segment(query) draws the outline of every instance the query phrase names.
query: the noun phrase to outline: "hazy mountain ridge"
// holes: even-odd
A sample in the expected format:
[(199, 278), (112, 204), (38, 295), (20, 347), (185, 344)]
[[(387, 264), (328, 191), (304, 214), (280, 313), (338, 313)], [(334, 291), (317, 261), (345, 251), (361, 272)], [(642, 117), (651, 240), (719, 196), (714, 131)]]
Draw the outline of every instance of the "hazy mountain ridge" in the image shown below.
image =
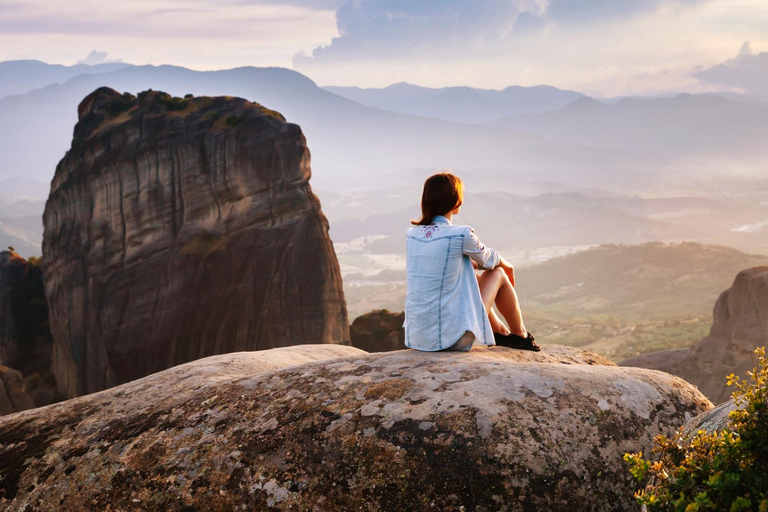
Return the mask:
[(125, 63), (106, 63), (94, 65), (78, 64), (71, 66), (67, 66), (55, 64), (50, 64), (36, 60), (0, 61), (0, 99), (6, 96), (17, 94), (23, 94), (53, 84), (59, 84), (79, 75), (104, 73), (127, 67), (132, 65)]
[(609, 104), (585, 97), (579, 98), (559, 111), (508, 117), (490, 123), (496, 126), (528, 131), (550, 139), (569, 143), (616, 149), (648, 151), (655, 154), (702, 158), (708, 155), (729, 155), (741, 161), (768, 155), (768, 149), (763, 142), (768, 136), (768, 103), (732, 101), (720, 96), (680, 94), (670, 98), (654, 98), (648, 99), (624, 98), (614, 104)]
[(481, 123), (491, 121), (504, 116), (543, 112), (560, 109), (583, 94), (573, 91), (563, 90), (549, 86), (537, 86), (531, 87), (511, 86), (501, 90), (481, 89), (461, 86), (438, 88), (430, 88), (404, 83), (400, 83), (379, 89), (371, 88), (324, 86), (326, 90), (368, 106), (405, 114), (410, 114), (458, 122)]
[(451, 122), (387, 112), (359, 104), (321, 89), (302, 74), (279, 68), (239, 68), (225, 71), (199, 72), (172, 66), (136, 66), (104, 74), (77, 76), (63, 85), (54, 85), (23, 95), (0, 100), (0, 116), (8, 121), (0, 130), (0, 159), (6, 161), (6, 175), (25, 175), (47, 180), (55, 164), (67, 149), (71, 126), (76, 120), (76, 104), (99, 86), (108, 86), (120, 91), (134, 92), (150, 88), (165, 90), (174, 95), (233, 95), (257, 101), (284, 114), (288, 120), (301, 125), (313, 150), (315, 183), (329, 189), (382, 186), (386, 181), (381, 178), (385, 173), (417, 167), (483, 168), (515, 172), (566, 183), (607, 178), (608, 166), (612, 175), (619, 170), (626, 178), (621, 181), (632, 186), (653, 181), (652, 177), (664, 168), (663, 161), (635, 152), (607, 151), (559, 143), (554, 144), (538, 136), (490, 127)]

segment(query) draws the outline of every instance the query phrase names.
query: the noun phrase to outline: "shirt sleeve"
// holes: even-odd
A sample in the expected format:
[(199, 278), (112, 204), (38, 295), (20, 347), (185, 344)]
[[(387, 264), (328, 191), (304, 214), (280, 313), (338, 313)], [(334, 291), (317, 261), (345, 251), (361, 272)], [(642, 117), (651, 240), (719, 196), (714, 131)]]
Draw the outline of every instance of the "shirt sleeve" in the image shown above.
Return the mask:
[(477, 263), (480, 269), (491, 269), (497, 267), (500, 261), (500, 256), (497, 250), (485, 246), (477, 237), (474, 233), (474, 229), (468, 228), (467, 234), (464, 239), (463, 248), (463, 254), (468, 256)]

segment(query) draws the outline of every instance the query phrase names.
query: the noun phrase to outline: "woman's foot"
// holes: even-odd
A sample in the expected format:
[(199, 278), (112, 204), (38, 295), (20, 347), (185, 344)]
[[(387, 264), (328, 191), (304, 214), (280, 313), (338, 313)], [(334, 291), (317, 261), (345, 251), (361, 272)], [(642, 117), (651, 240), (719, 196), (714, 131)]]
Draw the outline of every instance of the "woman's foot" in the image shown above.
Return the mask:
[(494, 338), (497, 345), (518, 349), (536, 351), (540, 351), (541, 347), (535, 343), (535, 339), (531, 333), (527, 331), (527, 336), (523, 337), (515, 334), (503, 335), (494, 332)]

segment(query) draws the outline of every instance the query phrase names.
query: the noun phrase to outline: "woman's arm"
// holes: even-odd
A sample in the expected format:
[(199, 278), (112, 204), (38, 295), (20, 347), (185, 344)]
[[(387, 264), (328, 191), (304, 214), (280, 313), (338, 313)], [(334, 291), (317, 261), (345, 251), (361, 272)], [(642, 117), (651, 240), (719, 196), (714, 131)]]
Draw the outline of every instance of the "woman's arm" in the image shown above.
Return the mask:
[(464, 238), (463, 245), (463, 254), (467, 255), (473, 262), (477, 264), (477, 268), (484, 269), (491, 269), (498, 266), (501, 258), (497, 251), (484, 245), (477, 237), (472, 228), (467, 228)]

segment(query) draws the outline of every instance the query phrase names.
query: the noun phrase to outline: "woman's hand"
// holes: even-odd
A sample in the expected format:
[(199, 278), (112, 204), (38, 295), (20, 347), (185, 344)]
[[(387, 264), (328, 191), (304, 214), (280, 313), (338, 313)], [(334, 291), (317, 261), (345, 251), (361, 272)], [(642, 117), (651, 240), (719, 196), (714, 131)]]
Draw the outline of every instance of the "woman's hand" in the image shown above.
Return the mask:
[(515, 278), (514, 269), (511, 263), (510, 263), (503, 258), (500, 258), (499, 266), (504, 270), (510, 281), (512, 286), (515, 287)]

